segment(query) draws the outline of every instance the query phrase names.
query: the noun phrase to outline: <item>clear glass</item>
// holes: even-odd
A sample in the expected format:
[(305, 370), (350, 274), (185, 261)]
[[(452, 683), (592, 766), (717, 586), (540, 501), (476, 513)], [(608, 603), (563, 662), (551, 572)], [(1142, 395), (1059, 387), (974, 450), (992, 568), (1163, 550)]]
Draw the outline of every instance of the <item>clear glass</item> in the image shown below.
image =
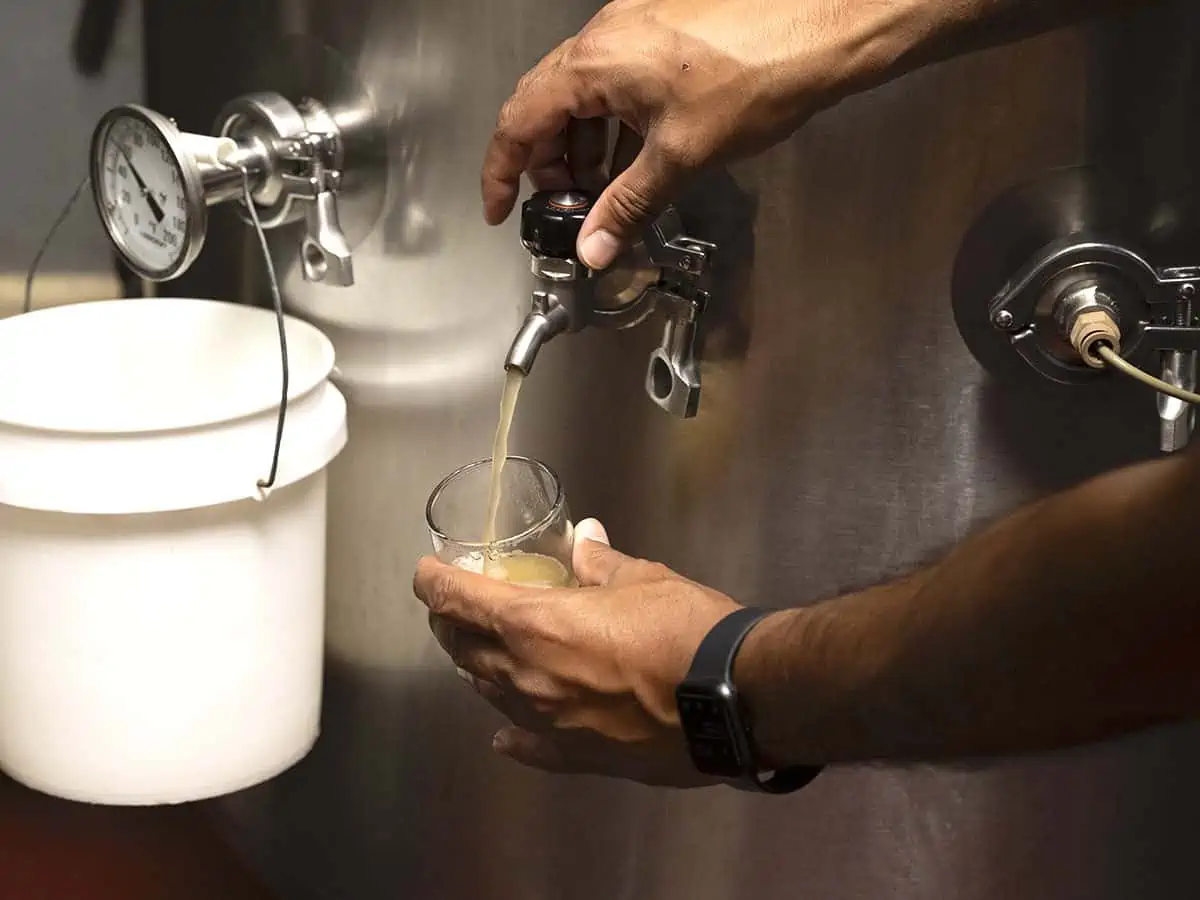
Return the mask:
[(489, 545), (483, 541), (492, 467), (491, 457), (472, 462), (447, 475), (432, 492), (427, 503), (426, 518), (435, 554), (444, 562), (515, 584), (542, 587), (570, 586), (575, 583), (572, 568), (573, 528), (564, 490), (556, 473), (545, 464), (531, 458), (509, 455), (502, 470), (500, 501), (496, 520), (495, 541)]

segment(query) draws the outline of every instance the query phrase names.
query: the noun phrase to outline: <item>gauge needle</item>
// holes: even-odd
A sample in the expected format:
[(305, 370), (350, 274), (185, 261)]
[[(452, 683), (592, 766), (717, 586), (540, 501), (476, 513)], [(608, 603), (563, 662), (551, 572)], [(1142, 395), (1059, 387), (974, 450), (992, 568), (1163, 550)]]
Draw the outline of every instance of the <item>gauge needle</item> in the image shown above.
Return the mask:
[(132, 162), (131, 158), (123, 147), (118, 144), (118, 148), (122, 155), (125, 159), (141, 192), (157, 222), (161, 223), (164, 217), (163, 211), (160, 205), (155, 199), (151, 191), (149, 191), (143, 179)]

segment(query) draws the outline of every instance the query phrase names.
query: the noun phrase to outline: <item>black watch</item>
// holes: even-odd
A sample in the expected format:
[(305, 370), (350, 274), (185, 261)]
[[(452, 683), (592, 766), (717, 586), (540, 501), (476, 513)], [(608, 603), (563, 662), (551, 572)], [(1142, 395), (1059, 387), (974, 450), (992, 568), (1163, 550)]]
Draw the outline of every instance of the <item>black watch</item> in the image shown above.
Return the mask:
[(687, 676), (676, 690), (676, 702), (691, 758), (697, 769), (706, 775), (739, 780), (754, 789), (771, 793), (790, 793), (807, 785), (823, 770), (821, 766), (794, 767), (773, 772), (764, 771), (756, 758), (748, 712), (742, 707), (732, 676), (735, 660), (745, 637), (759, 621), (775, 611), (745, 607), (730, 613), (713, 627), (698, 647)]

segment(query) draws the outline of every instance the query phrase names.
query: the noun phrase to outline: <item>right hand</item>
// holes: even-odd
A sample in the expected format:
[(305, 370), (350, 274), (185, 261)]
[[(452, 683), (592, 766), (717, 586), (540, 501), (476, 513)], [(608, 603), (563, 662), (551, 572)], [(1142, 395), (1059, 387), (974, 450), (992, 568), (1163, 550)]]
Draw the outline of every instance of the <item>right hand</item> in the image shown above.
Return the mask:
[[(527, 172), (538, 189), (602, 186), (608, 117), (618, 118), (622, 126), (613, 176), (582, 228), (578, 248), (580, 259), (592, 269), (604, 269), (637, 232), (656, 216), (691, 174), (706, 166), (757, 153), (787, 137), (813, 113), (855, 87), (861, 87), (892, 65), (921, 30), (913, 25), (921, 2), (880, 3), (876, 0), (612, 0), (576, 36), (565, 41), (523, 77), (501, 113), (481, 171), (485, 218), (493, 226), (505, 220), (516, 202), (522, 174)], [(632, 162), (618, 173), (620, 156), (639, 135), (644, 141)]]
[(578, 588), (525, 588), (459, 569), (430, 557), (421, 561), (414, 578), (414, 593), (429, 607), (432, 630), (465, 679), (514, 724), (495, 735), (494, 748), (524, 764), (552, 771), (618, 776), (648, 784), (693, 787), (713, 784), (717, 780), (699, 773), (689, 757), (674, 695), (706, 633), (739, 605), (726, 595), (688, 580), (662, 565), (626, 556), (610, 547), (605, 529), (594, 519), (576, 525), (572, 555)]

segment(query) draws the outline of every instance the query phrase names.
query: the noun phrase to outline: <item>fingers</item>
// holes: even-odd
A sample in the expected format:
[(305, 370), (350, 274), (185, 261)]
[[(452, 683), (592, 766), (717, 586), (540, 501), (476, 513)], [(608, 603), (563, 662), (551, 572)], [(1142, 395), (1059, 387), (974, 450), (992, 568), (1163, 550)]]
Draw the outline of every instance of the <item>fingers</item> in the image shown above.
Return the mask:
[(510, 656), (496, 640), (487, 635), (458, 626), (449, 620), (431, 612), (429, 618), (431, 630), (439, 644), (458, 668), (471, 676), (489, 682), (510, 678), (514, 663)]
[(566, 149), (566, 162), (574, 187), (579, 187), (596, 194), (601, 192), (606, 182), (604, 167), (607, 157), (608, 131), (608, 120), (604, 118), (571, 119), (568, 124), (565, 137)]
[(603, 168), (606, 159), (607, 139), (607, 120), (602, 118), (569, 119), (565, 132), (557, 135), (551, 140), (534, 145), (527, 167), (527, 173), (536, 190), (563, 190), (582, 188), (594, 194), (600, 193), (606, 183)]
[(604, 269), (612, 263), (622, 248), (656, 217), (682, 182), (684, 172), (683, 167), (671, 161), (652, 141), (648, 141), (630, 165), (617, 175), (597, 200), (581, 229), (578, 247), (579, 258), (592, 270)]
[(559, 134), (549, 141), (534, 145), (527, 167), (529, 177), (538, 190), (566, 190), (573, 186), (573, 178), (566, 159), (568, 142), (566, 134)]
[(561, 745), (548, 737), (536, 734), (518, 727), (507, 727), (497, 732), (493, 739), (493, 749), (497, 752), (527, 766), (562, 774), (578, 773), (584, 770), (573, 756), (566, 753)]
[(644, 142), (642, 136), (623, 122), (619, 125), (613, 151), (610, 172), (610, 178), (614, 179), (631, 165), (643, 148)]
[[(507, 219), (519, 195), (521, 175), (527, 171), (538, 189), (565, 188), (568, 177), (581, 187), (596, 191), (603, 183), (603, 164), (607, 148), (607, 124), (603, 118), (615, 114), (606, 95), (617, 90), (622, 73), (614, 71), (598, 80), (593, 67), (578, 65), (572, 60), (573, 40), (564, 43), (524, 77), (502, 109), (485, 155), (480, 181), (486, 222), (495, 226)], [(593, 270), (609, 267), (623, 247), (658, 214), (680, 182), (686, 168), (678, 162), (684, 158), (665, 151), (661, 140), (649, 139), (627, 166), (620, 164), (635, 144), (633, 131), (626, 127), (618, 136), (618, 160), (611, 183), (604, 189), (581, 231), (578, 250), (581, 260)], [(634, 118), (649, 121), (649, 110), (638, 109)]]
[(413, 583), (414, 593), (434, 614), (477, 631), (492, 632), (496, 631), (496, 622), (505, 608), (526, 592), (515, 586), (441, 562), (433, 557), (425, 557), (418, 563)]
[(514, 724), (531, 732), (542, 732), (551, 727), (552, 716), (536, 709), (518, 693), (506, 690), (493, 683), (459, 670), (460, 677), (469, 685), (498, 712)]
[(515, 92), (501, 110), (495, 130), (486, 150), (481, 176), (481, 190), (486, 221), (494, 226), (503, 222), (511, 211), (519, 193), (521, 175), (529, 168), (531, 159), (539, 145), (549, 144), (566, 134), (571, 118), (592, 118), (606, 115), (607, 111), (598, 97), (588, 91), (582, 80), (561, 62), (565, 51), (562, 47), (541, 62), (520, 81)]
[(485, 219), (491, 226), (502, 223), (511, 211), (520, 190), (520, 178), (529, 166), (537, 145), (553, 142), (565, 128), (569, 115), (565, 107), (569, 106), (569, 97), (560, 91), (558, 95), (537, 95), (532, 99), (527, 96), (514, 95), (503, 108), (496, 128), (486, 150), (481, 176), (481, 188)]
[(457, 674), (494, 708), (512, 722), (526, 728), (538, 730), (546, 728), (550, 721), (548, 714), (541, 710), (514, 685), (516, 662), (495, 640), (487, 636), (461, 628), (431, 613), (430, 627), (439, 643), (455, 664)]
[(607, 740), (592, 732), (542, 733), (517, 726), (503, 728), (493, 736), (493, 750), (523, 765), (558, 774), (590, 774), (620, 777), (652, 785), (676, 787), (699, 787), (719, 784), (719, 780), (702, 774), (694, 767), (681, 740), (676, 748), (656, 747), (637, 748)]

